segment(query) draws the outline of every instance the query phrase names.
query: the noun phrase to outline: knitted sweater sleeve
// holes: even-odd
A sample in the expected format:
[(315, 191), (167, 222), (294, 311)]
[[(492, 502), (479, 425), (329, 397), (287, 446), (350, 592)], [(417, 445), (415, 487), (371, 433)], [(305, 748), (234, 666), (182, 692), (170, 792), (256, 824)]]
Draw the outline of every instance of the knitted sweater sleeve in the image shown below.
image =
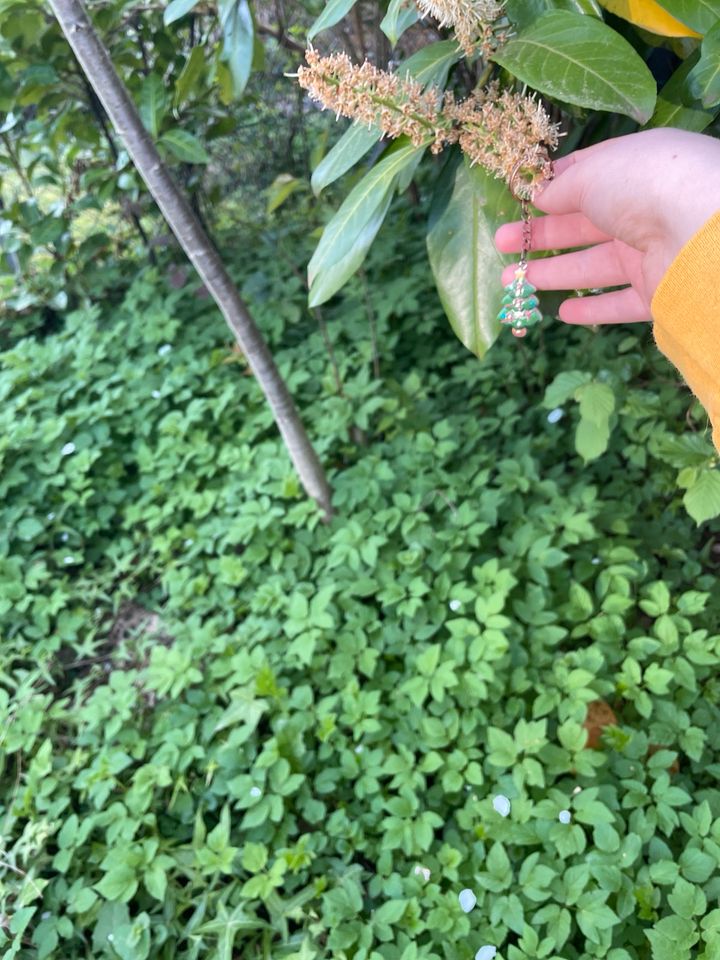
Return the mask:
[(706, 409), (711, 420), (713, 444), (720, 452), (720, 210), (697, 231), (679, 252), (656, 289), (651, 304), (655, 342), (660, 350), (679, 370), (687, 384)]

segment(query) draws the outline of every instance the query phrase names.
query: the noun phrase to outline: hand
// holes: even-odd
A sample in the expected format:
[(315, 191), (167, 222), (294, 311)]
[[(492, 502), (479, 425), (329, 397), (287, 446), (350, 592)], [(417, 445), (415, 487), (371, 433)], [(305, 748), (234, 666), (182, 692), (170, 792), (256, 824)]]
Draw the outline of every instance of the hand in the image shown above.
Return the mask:
[[(616, 138), (575, 152), (554, 162), (555, 178), (539, 187), (532, 204), (547, 215), (532, 220), (532, 250), (553, 250), (583, 247), (587, 249), (528, 262), (527, 279), (540, 290), (575, 290), (621, 286), (621, 290), (565, 300), (560, 306), (559, 319), (570, 324), (594, 324), (651, 321), (650, 306), (655, 290), (680, 249), (720, 207), (720, 141), (707, 135), (660, 127)], [(520, 252), (522, 225), (520, 221), (500, 226), (494, 238), (499, 252)], [(503, 270), (502, 285), (512, 282), (515, 268), (512, 264)]]

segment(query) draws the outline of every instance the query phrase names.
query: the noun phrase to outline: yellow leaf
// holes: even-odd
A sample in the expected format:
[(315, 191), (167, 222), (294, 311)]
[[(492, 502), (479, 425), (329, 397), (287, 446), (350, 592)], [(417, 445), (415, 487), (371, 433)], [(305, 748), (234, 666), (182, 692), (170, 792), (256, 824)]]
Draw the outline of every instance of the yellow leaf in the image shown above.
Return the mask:
[(674, 18), (654, 0), (599, 0), (600, 4), (612, 13), (654, 34), (667, 37), (700, 37), (700, 35)]

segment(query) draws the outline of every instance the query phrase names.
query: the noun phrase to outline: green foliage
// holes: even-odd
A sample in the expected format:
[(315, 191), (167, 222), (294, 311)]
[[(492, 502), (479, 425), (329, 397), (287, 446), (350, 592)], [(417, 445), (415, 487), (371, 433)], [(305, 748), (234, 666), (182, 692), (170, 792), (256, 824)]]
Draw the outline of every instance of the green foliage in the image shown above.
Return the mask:
[[(301, 492), (260, 395), (215, 311), (189, 287), (171, 292), (151, 268), (141, 272), (120, 305), (92, 305), (72, 313), (56, 335), (21, 341), (1, 357), (0, 711), (1, 939), (7, 957), (121, 958), (285, 957), (308, 960), (469, 960), (483, 943), (496, 943), (507, 960), (717, 956), (720, 849), (717, 559), (713, 537), (699, 534), (674, 491), (675, 468), (647, 438), (659, 434), (678, 462), (692, 452), (673, 431), (687, 403), (647, 336), (627, 338), (619, 354), (614, 334), (547, 325), (534, 352), (504, 341), (479, 365), (445, 328), (426, 267), (421, 212), (402, 207), (400, 233), (380, 237), (367, 262), (383, 377), (375, 378), (365, 290), (356, 279), (324, 314), (343, 388), (340, 392), (296, 271), (313, 241), (287, 220), (240, 257), (235, 276), (275, 351), (331, 472), (339, 518), (326, 526)], [(566, 422), (548, 423), (546, 401), (569, 401), (584, 415), (617, 417), (604, 457), (582, 464)], [(590, 701), (610, 702), (618, 721), (592, 750), (583, 724)], [(472, 915), (461, 913), (456, 894), (469, 885), (479, 898)], [(512, 815), (505, 820), (491, 806), (496, 792), (512, 799)], [(615, 377), (624, 385), (612, 411), (604, 389)]]

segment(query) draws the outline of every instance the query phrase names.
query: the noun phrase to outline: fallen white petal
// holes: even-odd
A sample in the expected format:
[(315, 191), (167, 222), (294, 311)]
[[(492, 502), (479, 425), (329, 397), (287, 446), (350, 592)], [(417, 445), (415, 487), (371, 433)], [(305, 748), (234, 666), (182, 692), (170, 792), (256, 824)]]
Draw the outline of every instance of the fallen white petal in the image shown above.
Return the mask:
[(61, 452), (62, 456), (67, 456), (75, 452), (76, 447), (73, 442), (67, 442), (62, 448)]
[(494, 960), (497, 954), (497, 947), (490, 945), (485, 945), (478, 950), (475, 956), (475, 960)]
[(474, 908), (477, 902), (476, 896), (472, 890), (468, 888), (464, 888), (459, 895), (459, 900), (460, 906), (464, 913), (469, 913)]
[(497, 813), (506, 818), (511, 812), (511, 804), (509, 799), (503, 795), (498, 795), (493, 798), (493, 807)]
[(555, 408), (548, 414), (547, 419), (549, 423), (553, 424), (559, 421), (564, 415), (564, 410), (561, 408)]

